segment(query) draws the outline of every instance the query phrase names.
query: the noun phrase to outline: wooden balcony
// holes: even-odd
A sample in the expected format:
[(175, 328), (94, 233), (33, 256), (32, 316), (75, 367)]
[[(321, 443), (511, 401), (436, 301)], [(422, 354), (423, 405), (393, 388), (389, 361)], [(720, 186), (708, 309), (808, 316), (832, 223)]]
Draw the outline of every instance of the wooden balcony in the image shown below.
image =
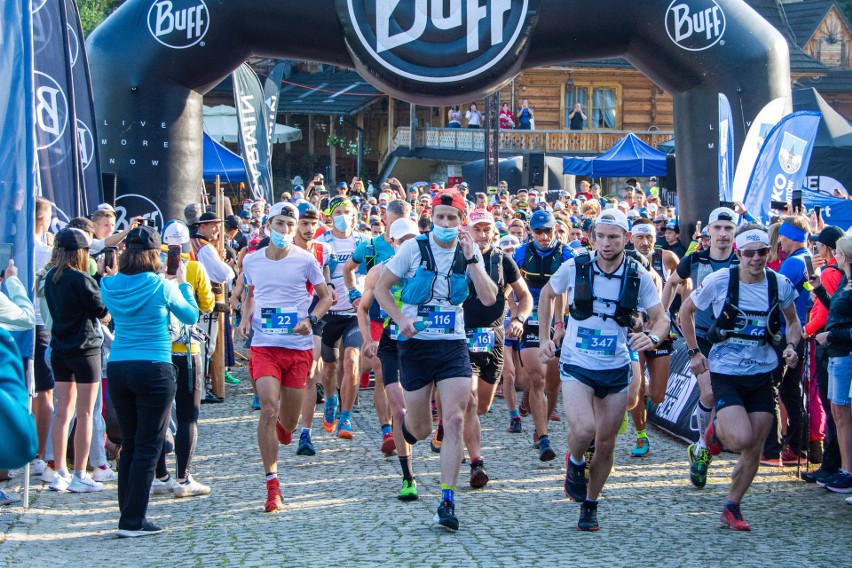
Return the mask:
[[(499, 136), (501, 153), (524, 153), (532, 151), (540, 151), (556, 155), (562, 154), (569, 155), (581, 153), (588, 155), (604, 153), (629, 131), (605, 130), (585, 130), (581, 131), (563, 130), (509, 130), (501, 131)], [(414, 148), (424, 148), (469, 151), (484, 151), (484, 131), (475, 129), (415, 128)], [(673, 137), (673, 131), (633, 131), (640, 139), (654, 148)], [(405, 126), (396, 128), (394, 137), (389, 152), (401, 147), (410, 147), (410, 128)]]

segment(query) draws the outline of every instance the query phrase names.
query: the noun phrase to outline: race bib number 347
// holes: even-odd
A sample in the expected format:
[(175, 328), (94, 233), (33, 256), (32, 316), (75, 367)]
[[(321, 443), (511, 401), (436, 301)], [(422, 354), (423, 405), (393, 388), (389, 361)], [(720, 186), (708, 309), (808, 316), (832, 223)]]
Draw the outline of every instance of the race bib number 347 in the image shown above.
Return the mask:
[(611, 333), (606, 333), (600, 330), (580, 327), (577, 332), (577, 337), (575, 346), (578, 351), (592, 355), (607, 356), (611, 356), (615, 354), (615, 350), (617, 338), (617, 334)]

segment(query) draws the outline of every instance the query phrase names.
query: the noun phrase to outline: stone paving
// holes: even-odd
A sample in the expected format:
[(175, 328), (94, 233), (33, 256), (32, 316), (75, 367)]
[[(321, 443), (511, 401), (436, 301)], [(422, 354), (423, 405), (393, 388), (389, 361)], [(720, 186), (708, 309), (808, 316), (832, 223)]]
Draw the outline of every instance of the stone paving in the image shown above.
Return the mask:
[[(525, 434), (509, 434), (505, 403), (496, 398), (493, 412), (483, 417), (483, 455), (491, 480), (483, 491), (467, 487), (468, 466), (463, 464), (457, 497), (460, 532), (450, 535), (431, 523), (440, 493), (438, 455), (430, 452), (428, 442), (416, 444), (414, 454), (420, 501), (406, 504), (395, 499), (400, 483), (398, 459), (379, 454), (380, 437), (370, 389), (360, 391), (361, 412), (353, 415), (354, 441), (334, 439), (322, 430), (319, 412), (315, 418), (314, 441), (319, 453), (314, 457), (295, 456), (295, 446), (281, 447), (280, 471), (285, 510), (275, 514), (264, 514), (265, 484), (255, 438), (257, 415), (249, 409), (251, 390), (245, 381), (229, 388), (225, 404), (203, 406), (193, 476), (214, 488), (211, 496), (183, 499), (161, 496), (152, 498), (148, 516), (166, 529), (162, 534), (142, 539), (115, 539), (118, 515), (114, 483), (101, 493), (79, 495), (52, 493), (35, 480), (30, 509), (0, 507), (0, 566), (44, 566), (72, 558), (84, 566), (317, 566), (344, 565), (387, 566), (682, 566), (693, 563), (703, 566), (848, 566), (852, 557), (852, 508), (839, 496), (796, 480), (794, 468), (762, 468), (742, 506), (754, 529), (751, 533), (734, 533), (717, 522), (734, 461), (732, 455), (724, 455), (711, 466), (711, 477), (705, 490), (694, 489), (688, 481), (685, 444), (651, 428), (652, 455), (642, 460), (631, 458), (632, 429), (618, 439), (615, 470), (608, 483), (599, 510), (602, 531), (593, 534), (576, 532), (578, 506), (563, 495), (565, 422), (552, 423), (551, 438), (560, 458), (548, 463), (539, 462), (532, 445), (532, 420), (524, 419)], [(19, 479), (0, 486), (19, 491)]]

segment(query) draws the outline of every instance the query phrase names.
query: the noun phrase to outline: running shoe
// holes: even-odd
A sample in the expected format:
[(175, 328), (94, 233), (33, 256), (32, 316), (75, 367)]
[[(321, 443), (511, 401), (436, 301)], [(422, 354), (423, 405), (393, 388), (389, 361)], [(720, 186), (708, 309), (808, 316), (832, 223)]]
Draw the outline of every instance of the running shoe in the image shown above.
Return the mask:
[(581, 504), (579, 520), (578, 519), (577, 530), (586, 532), (591, 530), (591, 532), (600, 530), (600, 526), (597, 517), (597, 502), (592, 502), (585, 500)]
[(326, 432), (330, 433), (334, 431), (337, 425), (336, 414), (338, 407), (336, 394), (331, 396), (326, 398), (325, 406), (323, 414), (323, 427)]
[(457, 518), (454, 513), (454, 503), (453, 503), (447, 499), (442, 501), (436, 512), (434, 519), (435, 522), (449, 531), (454, 532), (458, 530), (459, 523)]
[(648, 438), (645, 437), (641, 438), (637, 438), (636, 443), (634, 447), (631, 452), (631, 457), (646, 457), (650, 452), (650, 443)]
[(564, 483), (564, 492), (568, 498), (578, 502), (584, 502), (587, 495), (587, 483), (586, 472), (588, 464), (576, 465), (570, 461), (570, 453), (567, 453), (565, 458), (566, 464), (566, 475)]
[(393, 433), (389, 432), (383, 435), (383, 440), (380, 449), (382, 453), (386, 458), (393, 455), (396, 449)]
[(398, 495), (398, 499), (402, 501), (414, 501), (419, 499), (416, 482), (414, 479), (410, 480), (403, 479), (402, 486), (400, 490)]
[(40, 477), (41, 481), (48, 484), (53, 482), (56, 476), (55, 471), (48, 465), (42, 473)]
[(315, 385), (316, 391), (316, 404), (320, 404), (324, 402), (325, 402), (324, 390), (322, 385), (321, 384), (317, 384)]
[(534, 430), (533, 437), (533, 448), (535, 449), (539, 449), (540, 445), (540, 437), (537, 431), (538, 430)]
[(786, 447), (782, 452), (780, 457), (781, 461), (784, 466), (789, 466), (804, 465), (807, 463), (807, 459), (803, 456), (799, 455), (788, 447)]
[(831, 483), (830, 483), (825, 486), (828, 490), (836, 493), (847, 494), (852, 493), (852, 474), (845, 472), (841, 472), (841, 474), (834, 478)]
[(760, 459), (759, 464), (764, 466), (771, 467), (784, 467), (780, 456), (773, 458), (766, 457), (762, 455)]
[(67, 488), (69, 492), (78, 493), (101, 492), (104, 488), (103, 484), (95, 481), (88, 475), (84, 475), (84, 477), (80, 478), (73, 476), (71, 481)]
[(435, 430), (431, 439), (430, 444), (431, 450), (435, 453), (440, 453), (442, 445), (444, 433), (443, 426), (440, 422), (439, 425)]
[(104, 468), (99, 467), (94, 469), (92, 475), (93, 480), (101, 483), (117, 481), (118, 477), (117, 472), (111, 469), (108, 464), (103, 467)]
[(225, 383), (230, 384), (240, 384), (241, 380), (230, 373), (230, 371), (226, 371), (224, 375), (224, 379)]
[(820, 468), (813, 471), (807, 472), (802, 472), (801, 477), (806, 483), (816, 483), (820, 481), (824, 480), (831, 476), (837, 472), (828, 472)]
[(0, 506), (13, 504), (21, 501), (21, 496), (17, 493), (10, 493), (0, 489)]
[(38, 476), (42, 475), (47, 468), (47, 464), (44, 460), (36, 459), (31, 462), (30, 475), (33, 476)]
[(706, 485), (708, 469), (713, 457), (707, 449), (699, 447), (696, 442), (688, 447), (688, 456), (690, 464), (690, 481), (698, 488), (702, 488)]
[(710, 423), (706, 429), (704, 435), (704, 439), (707, 450), (712, 456), (717, 456), (723, 451), (723, 446), (720, 440), (716, 437), (715, 430), (715, 419), (710, 421)]
[(173, 493), (175, 488), (179, 484), (175, 478), (170, 476), (166, 481), (162, 481), (154, 477), (150, 491), (150, 495), (159, 495)]
[(292, 441), (292, 436), (293, 432), (288, 430), (281, 425), (280, 421), (276, 420), (276, 435), (279, 442), (284, 445), (289, 445)]
[(274, 512), (284, 507), (281, 498), (281, 497), (279, 480), (277, 478), (266, 481), (267, 489), (267, 498), (264, 509), (268, 513)]
[(511, 418), (509, 428), (506, 430), (510, 433), (522, 433), (523, 431), (522, 427), (522, 423), (519, 416)]
[(207, 495), (211, 493), (211, 488), (194, 480), (191, 475), (187, 475), (186, 481), (183, 483), (178, 482), (178, 483), (173, 489), (174, 498), (179, 498), (197, 496)]
[(296, 453), (297, 455), (308, 456), (312, 456), (316, 455), (316, 450), (312, 443), (311, 437), (309, 432), (303, 430), (300, 435), (299, 444)]
[(750, 531), (751, 527), (747, 521), (745, 521), (741, 513), (739, 504), (729, 504), (725, 506), (719, 521), (728, 526), (733, 530), (738, 531)]
[(552, 421), (558, 422), (561, 421), (561, 417), (556, 410), (551, 414), (550, 419)]
[(475, 489), (479, 489), (485, 487), (489, 480), (487, 473), (484, 468), (483, 460), (479, 459), (470, 463), (471, 470), (469, 482), (471, 487)]
[(68, 488), (72, 481), (72, 475), (66, 472), (64, 476), (60, 472), (56, 472), (53, 481), (50, 483), (49, 488), (52, 491), (61, 492), (65, 492)]
[(252, 399), (251, 406), (250, 404), (251, 409), (256, 411), (261, 409), (260, 401), (259, 400), (259, 395), (255, 394)]
[(343, 420), (338, 422), (336, 436), (341, 439), (352, 440), (354, 436), (352, 431), (351, 422), (348, 420)]
[(842, 470), (839, 470), (830, 476), (820, 479), (816, 481), (817, 485), (821, 487), (826, 487), (831, 484), (838, 480), (839, 477), (842, 476), (843, 472)]
[(119, 529), (116, 535), (120, 538), (134, 538), (154, 535), (162, 531), (163, 529), (152, 523), (145, 521), (139, 529), (132, 530), (128, 529)]
[(527, 417), (529, 414), (529, 390), (524, 390), (522, 396), (520, 404), (519, 402), (518, 410), (521, 417)]
[(539, 438), (539, 459), (544, 462), (553, 460), (556, 456), (555, 452), (552, 448), (548, 436), (544, 436)]

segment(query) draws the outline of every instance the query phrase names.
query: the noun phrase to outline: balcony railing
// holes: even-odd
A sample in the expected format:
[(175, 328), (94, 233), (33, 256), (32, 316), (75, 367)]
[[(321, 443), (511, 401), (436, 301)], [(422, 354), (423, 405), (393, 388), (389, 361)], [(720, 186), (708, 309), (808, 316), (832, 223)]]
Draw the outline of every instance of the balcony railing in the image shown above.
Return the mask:
[[(596, 154), (605, 152), (628, 133), (628, 131), (605, 130), (584, 130), (580, 131), (564, 130), (506, 130), (499, 133), (499, 147), (501, 152), (517, 152), (542, 151), (555, 154), (562, 153), (568, 154), (575, 153)], [(484, 131), (474, 129), (424, 128), (415, 128), (414, 148), (426, 148), (468, 151), (484, 151)], [(661, 143), (670, 140), (673, 136), (673, 131), (632, 131), (638, 138), (655, 148)], [(403, 147), (408, 147), (410, 142), (410, 127), (397, 127), (390, 151)]]

